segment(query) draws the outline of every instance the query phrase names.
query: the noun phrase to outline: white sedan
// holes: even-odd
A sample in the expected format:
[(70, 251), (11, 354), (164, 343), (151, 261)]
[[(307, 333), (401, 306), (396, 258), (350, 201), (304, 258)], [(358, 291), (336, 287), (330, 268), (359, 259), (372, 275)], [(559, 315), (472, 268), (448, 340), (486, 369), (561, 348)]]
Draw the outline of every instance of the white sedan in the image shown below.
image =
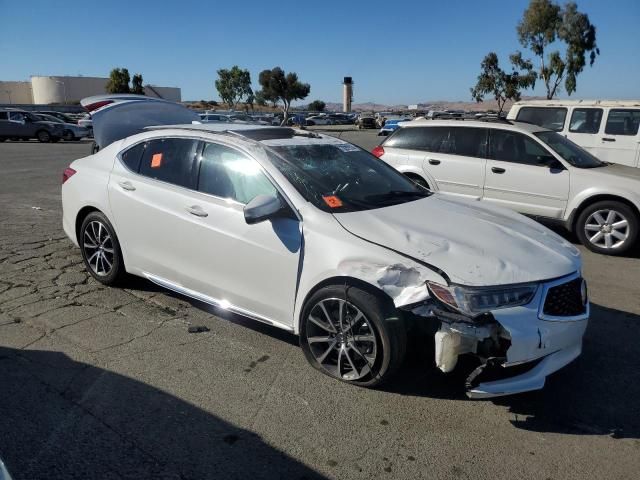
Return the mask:
[(64, 172), (62, 190), (64, 231), (80, 249), (87, 269), (97, 281), (114, 286), (126, 273), (144, 277), (170, 290), (297, 334), (309, 364), (336, 379), (362, 386), (375, 386), (388, 379), (403, 361), (410, 318), (435, 327), (435, 364), (444, 372), (452, 371), (460, 355), (474, 354), (481, 365), (467, 379), (467, 394), (475, 399), (543, 388), (546, 377), (579, 356), (589, 311), (579, 252), (562, 238), (529, 219), (506, 210), (430, 193), (361, 148), (335, 138), (290, 128), (190, 123), (198, 116), (178, 105), (155, 99), (108, 96), (82, 101), (92, 113), (99, 153), (74, 161)]

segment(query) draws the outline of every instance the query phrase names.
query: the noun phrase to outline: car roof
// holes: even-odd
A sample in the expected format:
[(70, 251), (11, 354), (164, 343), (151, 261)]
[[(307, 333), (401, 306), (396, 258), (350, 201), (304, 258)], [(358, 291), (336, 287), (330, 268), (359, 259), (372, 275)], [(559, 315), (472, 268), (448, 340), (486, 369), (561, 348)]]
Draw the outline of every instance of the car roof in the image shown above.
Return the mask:
[(550, 131), (549, 129), (530, 123), (514, 121), (492, 121), (470, 120), (463, 119), (455, 120), (443, 120), (415, 119), (417, 120), (402, 122), (402, 128), (432, 126), (445, 126), (468, 127), (486, 128), (488, 127), (506, 130), (519, 131), (524, 131), (531, 133), (546, 131)]
[(517, 102), (512, 106), (516, 107), (531, 106), (549, 106), (560, 107), (579, 106), (586, 107), (590, 106), (609, 107), (640, 107), (640, 100), (529, 100)]

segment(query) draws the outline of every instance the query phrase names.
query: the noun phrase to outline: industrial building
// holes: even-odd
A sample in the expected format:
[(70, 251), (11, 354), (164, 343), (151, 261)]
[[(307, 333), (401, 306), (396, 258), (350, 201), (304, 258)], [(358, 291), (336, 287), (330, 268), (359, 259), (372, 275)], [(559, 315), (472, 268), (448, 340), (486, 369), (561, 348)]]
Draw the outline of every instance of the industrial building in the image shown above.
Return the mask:
[[(106, 93), (106, 86), (109, 79), (100, 77), (66, 76), (31, 76), (30, 81), (0, 81), (0, 104), (18, 104), (22, 105), (35, 104), (43, 105), (52, 104), (65, 104), (76, 103), (83, 98)], [(144, 85), (145, 95), (177, 102), (181, 101), (181, 89), (176, 87), (161, 87), (149, 85)]]

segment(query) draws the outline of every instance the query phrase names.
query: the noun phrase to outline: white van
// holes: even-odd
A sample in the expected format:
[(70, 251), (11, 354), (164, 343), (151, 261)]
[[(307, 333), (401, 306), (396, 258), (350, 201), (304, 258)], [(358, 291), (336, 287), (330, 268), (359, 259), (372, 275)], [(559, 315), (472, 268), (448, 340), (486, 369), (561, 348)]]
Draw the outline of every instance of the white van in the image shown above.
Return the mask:
[(636, 167), (640, 167), (640, 100), (620, 101), (596, 100), (535, 100), (518, 102), (511, 107), (506, 119), (533, 123), (558, 132), (589, 151), (603, 161)]

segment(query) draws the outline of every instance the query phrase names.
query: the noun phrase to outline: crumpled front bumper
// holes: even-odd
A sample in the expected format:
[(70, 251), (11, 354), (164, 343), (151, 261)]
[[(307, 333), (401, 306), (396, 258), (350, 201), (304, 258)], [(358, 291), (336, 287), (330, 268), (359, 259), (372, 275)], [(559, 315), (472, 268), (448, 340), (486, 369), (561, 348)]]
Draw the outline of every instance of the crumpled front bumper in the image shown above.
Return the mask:
[[(471, 398), (486, 398), (526, 392), (543, 388), (547, 376), (567, 365), (581, 354), (583, 336), (587, 327), (590, 307), (587, 301), (584, 314), (571, 317), (550, 317), (543, 314), (543, 306), (549, 288), (580, 277), (579, 272), (541, 285), (533, 299), (528, 305), (491, 311), (494, 323), (482, 326), (474, 326), (448, 322), (442, 319), (440, 329), (436, 336), (436, 363), (442, 371), (450, 371), (456, 366), (458, 354), (471, 353), (481, 356), (480, 345), (488, 339), (499, 339), (496, 343), (507, 344), (506, 353), (504, 349), (492, 358), (485, 359), (486, 363), (470, 376), (467, 382), (467, 395)], [(489, 377), (489, 381), (483, 381), (484, 377)]]

